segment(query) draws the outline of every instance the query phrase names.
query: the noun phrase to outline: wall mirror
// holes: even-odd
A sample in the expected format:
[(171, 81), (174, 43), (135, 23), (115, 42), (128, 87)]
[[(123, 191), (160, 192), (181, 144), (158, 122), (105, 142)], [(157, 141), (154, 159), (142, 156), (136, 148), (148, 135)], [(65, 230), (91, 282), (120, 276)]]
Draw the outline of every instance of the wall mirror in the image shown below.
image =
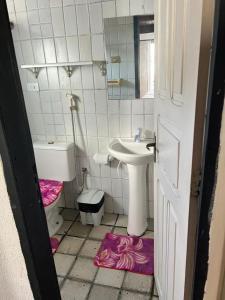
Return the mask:
[(155, 47), (154, 40), (154, 15), (146, 15), (144, 16), (135, 16), (123, 17), (104, 19), (104, 27), (106, 52), (108, 99), (113, 100), (129, 100), (143, 98), (154, 98), (154, 51)]

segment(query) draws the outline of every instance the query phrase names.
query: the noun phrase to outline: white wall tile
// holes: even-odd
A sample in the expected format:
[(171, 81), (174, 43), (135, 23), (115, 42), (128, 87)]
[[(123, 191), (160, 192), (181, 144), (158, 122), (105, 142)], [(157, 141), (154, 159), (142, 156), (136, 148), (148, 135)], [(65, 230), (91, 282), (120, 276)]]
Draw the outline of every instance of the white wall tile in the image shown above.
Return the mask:
[(34, 58), (35, 63), (40, 64), (45, 63), (45, 59), (43, 45), (42, 40), (33, 40), (32, 43), (33, 48)]
[(131, 113), (131, 109), (132, 101), (134, 100), (121, 100), (120, 103), (120, 114), (126, 114), (130, 115)]
[(65, 27), (66, 35), (69, 36), (76, 35), (77, 33), (77, 24), (76, 15), (75, 6), (66, 6), (68, 7), (64, 7), (63, 12), (64, 10), (64, 15)]
[(112, 1), (103, 2), (102, 4), (103, 14), (103, 18), (114, 18), (116, 16), (116, 12), (115, 1), (114, 0)]
[(132, 100), (132, 114), (139, 114), (143, 115), (144, 111), (144, 103), (143, 101), (139, 99), (140, 100)]
[(35, 24), (39, 24), (40, 21), (39, 18), (38, 10), (31, 10), (33, 11), (28, 11), (27, 14), (28, 19), (28, 23), (32, 25)]
[(55, 49), (54, 40), (51, 38), (47, 39), (43, 39), (44, 51), (45, 55), (46, 63), (56, 63), (56, 58)]
[(16, 16), (17, 20), (17, 26), (19, 33), (20, 40), (25, 40), (30, 38), (29, 23), (28, 25), (27, 13), (25, 12), (20, 12), (19, 14), (18, 12)]
[(44, 8), (48, 8), (49, 6), (49, 0), (38, 0), (38, 7), (39, 9)]
[(41, 29), (40, 25), (30, 25), (30, 34), (32, 39), (34, 39), (41, 38), (42, 36), (41, 31)]
[(119, 114), (119, 101), (115, 100), (108, 100), (108, 113), (111, 114)]
[(113, 205), (114, 213), (119, 214), (123, 214), (124, 212), (123, 206), (123, 202), (122, 198), (120, 198), (114, 197), (113, 200)]
[(60, 137), (60, 135), (64, 136), (65, 134), (65, 126), (63, 125), (57, 125), (56, 123), (55, 127), (55, 131), (56, 135), (59, 135)]
[(47, 73), (46, 68), (42, 68), (39, 73), (38, 78), (39, 87), (40, 91), (43, 90), (47, 90), (49, 88), (48, 83)]
[(89, 157), (90, 172), (90, 176), (93, 176), (100, 177), (100, 166), (97, 164), (95, 162), (92, 157)]
[(145, 14), (154, 14), (154, 0), (149, 1), (151, 0), (144, 0), (145, 10)]
[(45, 9), (39, 9), (39, 13), (40, 23), (51, 23), (51, 12), (49, 8)]
[(97, 138), (93, 137), (91, 137), (89, 136), (87, 140), (87, 144), (88, 146), (87, 151), (88, 155), (93, 157), (93, 155), (99, 151), (98, 145), (98, 141)]
[[(137, 0), (139, 1), (134, 0), (130, 0), (130, 14), (133, 15), (144, 15), (145, 11), (145, 0)], [(151, 2), (150, 0), (149, 2)]]
[(43, 118), (42, 114), (32, 114), (32, 118), (30, 115), (29, 122), (30, 126), (32, 131), (34, 135), (45, 135), (45, 130), (44, 125)]
[(79, 90), (82, 89), (82, 83), (81, 74), (81, 70), (79, 66), (77, 69), (76, 67), (70, 79), (71, 81), (71, 88), (75, 90)]
[(90, 113), (94, 114), (96, 110), (95, 107), (95, 101), (94, 94), (94, 90), (84, 90), (83, 93), (84, 103), (84, 107), (85, 113)]
[(24, 61), (22, 51), (21, 45), (19, 41), (15, 41), (14, 43), (15, 51), (17, 62), (18, 65), (24, 64)]
[(117, 17), (122, 16), (129, 16), (129, 0), (116, 0), (116, 9)]
[(76, 134), (80, 136), (86, 136), (87, 132), (86, 131), (86, 124), (85, 115), (83, 114), (76, 114), (75, 119), (74, 117), (75, 122)]
[(75, 62), (79, 61), (80, 57), (79, 59), (79, 52), (78, 41), (78, 37), (76, 36), (72, 36), (74, 37), (66, 37), (67, 43), (68, 57), (68, 61), (71, 62)]
[[(43, 68), (40, 72), (37, 80), (30, 72), (20, 70), (21, 81), (23, 86), (31, 131), (33, 140), (73, 141), (71, 117), (68, 100), (66, 93), (71, 92), (79, 97), (78, 105), (79, 110), (73, 114), (75, 124), (76, 142), (78, 149), (77, 174), (79, 180), (81, 176), (81, 166), (87, 166), (90, 173), (88, 177), (89, 186), (101, 188), (106, 192), (105, 211), (120, 213), (128, 213), (128, 174), (125, 166), (120, 165), (117, 173), (118, 160), (115, 160), (108, 165), (102, 166), (95, 165), (92, 156), (97, 152), (107, 153), (107, 146), (112, 137), (132, 137), (139, 126), (143, 129), (143, 136), (149, 137), (153, 128), (154, 100), (107, 100), (106, 83), (106, 77), (101, 75), (99, 68), (95, 65), (75, 68), (72, 78), (68, 78), (63, 68)], [(14, 12), (14, 5), (8, 6), (11, 11), (10, 19), (14, 21), (16, 25), (13, 32), (13, 36), (18, 64), (27, 63), (43, 63), (46, 59), (46, 63), (83, 61), (100, 60), (104, 59), (103, 15), (106, 18), (115, 17), (116, 7), (118, 15), (128, 16), (129, 12), (139, 14), (142, 10), (143, 1), (145, 5), (145, 11), (153, 8), (152, 1), (146, 0), (132, 1), (129, 7), (129, 0), (106, 1), (94, 0), (45, 0), (25, 0), (28, 10), (23, 10), (23, 0), (16, 0), (18, 4), (16, 14)], [(40, 90), (40, 98), (26, 92), (28, 82), (38, 82)], [(148, 206), (152, 209), (153, 198), (152, 193), (149, 197), (150, 201)], [(151, 175), (149, 181), (151, 185), (154, 177)], [(30, 32), (33, 38), (31, 42)], [(132, 38), (132, 31), (129, 36)]]
[(101, 180), (102, 184), (102, 188), (108, 195), (112, 195), (112, 188), (111, 179), (109, 178), (102, 178)]
[(120, 136), (123, 137), (131, 137), (131, 116), (125, 115), (120, 115)]
[(55, 38), (55, 42), (56, 54), (57, 62), (62, 63), (62, 62), (66, 62), (68, 61), (67, 48), (66, 43), (66, 39), (63, 37), (59, 38)]
[(50, 7), (61, 7), (62, 5), (62, 0), (50, 0)]
[(70, 6), (74, 4), (74, 1), (72, 0), (63, 0), (63, 6)]
[(92, 54), (93, 60), (105, 60), (104, 41), (103, 43), (103, 34), (99, 34), (95, 35), (92, 35)]
[(103, 33), (103, 23), (102, 8), (102, 4), (100, 3), (97, 3), (89, 5), (90, 21), (91, 32), (94, 33)]
[(50, 66), (47, 70), (48, 77), (49, 83), (49, 89), (59, 89), (59, 81), (57, 68), (51, 67)]
[(79, 43), (80, 57), (80, 61), (88, 61), (92, 60), (91, 49), (91, 45), (90, 36), (88, 35), (81, 35), (83, 36), (79, 36)]
[(55, 37), (65, 36), (64, 22), (63, 17), (63, 12), (61, 7), (57, 7), (55, 8), (51, 8), (52, 23), (53, 27), (53, 32)]
[(92, 67), (90, 66), (82, 66), (81, 69), (82, 79), (82, 83), (83, 89), (93, 89), (94, 87), (93, 78), (93, 74)]
[(77, 5), (76, 8), (77, 16), (78, 30), (78, 34), (81, 35), (89, 34), (90, 33), (89, 20), (88, 6), (84, 4), (85, 5)]
[(14, 1), (15, 8), (16, 12), (21, 12), (26, 11), (26, 5), (25, 0), (16, 0), (18, 1)]
[(108, 119), (106, 115), (97, 115), (97, 120), (98, 136), (101, 137), (107, 137), (108, 135)]
[(144, 134), (146, 138), (151, 138), (153, 137), (154, 129), (154, 115), (145, 115), (144, 118), (144, 130), (143, 134)]
[(66, 72), (63, 68), (58, 68), (59, 80), (60, 88), (63, 89), (70, 90), (71, 88), (70, 82), (70, 78), (68, 76)]
[(87, 114), (86, 117), (86, 122), (87, 132), (87, 136), (89, 136), (96, 137), (97, 135), (97, 128), (96, 115), (94, 114)]
[(144, 123), (144, 116), (142, 115), (133, 115), (132, 118), (132, 136), (134, 136), (137, 129), (137, 128), (141, 128), (143, 131)]
[(96, 89), (105, 89), (106, 87), (106, 76), (103, 76), (100, 71), (99, 67), (97, 65), (93, 65), (93, 69), (94, 81), (94, 85)]
[[(109, 213), (113, 213), (113, 201), (112, 197), (111, 197), (107, 195), (105, 195), (105, 199), (104, 208), (105, 212)], [(104, 190), (103, 187), (102, 189)]]
[(120, 136), (119, 123), (119, 115), (115, 115), (113, 114), (109, 116), (109, 133), (110, 137), (118, 137)]
[(148, 100), (144, 100), (144, 113), (147, 114), (154, 114), (154, 101), (152, 100), (146, 99)]
[(44, 38), (48, 38), (53, 37), (53, 31), (52, 24), (42, 24), (41, 27), (42, 37)]
[(24, 60), (24, 63), (27, 64), (34, 64), (34, 59), (32, 45), (30, 40), (26, 40), (28, 41), (22, 41), (21, 44), (22, 52)]
[(96, 109), (96, 113), (101, 114), (106, 114), (107, 112), (107, 104), (106, 91), (104, 90), (95, 90), (95, 97)]
[(24, 95), (26, 104), (26, 108), (29, 114), (30, 113), (41, 113), (41, 102), (39, 97), (39, 93), (37, 92), (26, 92)]
[(26, 0), (26, 4), (27, 10), (31, 10), (36, 9), (38, 8), (37, 1), (38, 0)]

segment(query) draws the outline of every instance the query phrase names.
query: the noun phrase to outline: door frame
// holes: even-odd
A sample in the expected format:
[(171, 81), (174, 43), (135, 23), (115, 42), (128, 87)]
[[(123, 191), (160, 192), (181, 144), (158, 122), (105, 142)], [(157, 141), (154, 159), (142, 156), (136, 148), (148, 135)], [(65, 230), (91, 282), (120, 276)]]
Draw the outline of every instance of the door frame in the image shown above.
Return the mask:
[[(18, 232), (32, 290), (35, 299), (61, 299), (49, 239), (44, 209), (42, 204), (37, 175), (31, 137), (22, 91), (10, 28), (6, 4), (5, 0), (0, 0), (0, 37), (7, 47), (0, 47), (0, 92), (1, 96), (0, 103), (0, 149), (11, 206)], [(204, 286), (206, 275), (208, 240), (208, 233), (209, 227), (207, 218), (211, 201), (211, 194), (207, 194), (208, 186), (212, 187), (215, 181), (216, 159), (218, 151), (218, 135), (220, 131), (219, 122), (221, 117), (223, 104), (225, 72), (220, 61), (224, 62), (225, 42), (225, 15), (225, 0), (216, 0), (216, 7), (214, 31), (214, 44), (212, 56), (209, 86), (206, 124), (204, 150), (202, 157), (204, 162), (203, 169), (203, 178), (200, 189), (200, 197), (201, 203), (200, 208), (198, 234), (195, 269), (195, 281), (193, 293), (193, 299), (202, 299), (201, 297), (197, 298), (196, 295), (203, 296)], [(215, 119), (219, 120), (217, 125), (213, 124)], [(215, 103), (212, 99), (217, 99), (217, 103)], [(205, 234), (201, 234), (203, 229)]]
[(61, 298), (56, 273), (50, 242), (45, 214), (42, 202), (34, 156), (31, 137), (21, 85), (11, 32), (7, 8), (5, 0), (0, 0), (0, 39), (4, 45), (0, 47), (0, 148), (0, 154), (2, 159), (5, 178), (11, 206), (17, 229), (31, 287), (33, 293), (34, 299), (47, 300), (51, 299), (60, 300)]
[(215, 5), (214, 24), (212, 48), (211, 63), (209, 77), (207, 104), (205, 127), (204, 142), (202, 160), (202, 178), (200, 188), (198, 226), (198, 234), (196, 246), (195, 267), (193, 282), (194, 287), (193, 291), (192, 298), (197, 300), (203, 298), (206, 279), (208, 271), (209, 245), (209, 234), (211, 219), (211, 215), (214, 199), (214, 191), (217, 178), (217, 162), (220, 145), (220, 139), (221, 125), (224, 102), (225, 65), (225, 0), (217, 0)]

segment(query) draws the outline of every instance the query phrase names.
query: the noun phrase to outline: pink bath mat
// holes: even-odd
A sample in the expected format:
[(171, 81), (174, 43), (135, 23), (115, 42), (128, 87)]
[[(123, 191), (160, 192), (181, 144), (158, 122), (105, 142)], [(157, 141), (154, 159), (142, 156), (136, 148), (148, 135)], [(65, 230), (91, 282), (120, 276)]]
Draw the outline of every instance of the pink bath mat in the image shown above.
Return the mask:
[(54, 254), (57, 250), (59, 246), (59, 242), (57, 238), (50, 238), (50, 241), (52, 250), (52, 254)]
[(94, 264), (99, 267), (103, 267), (121, 270), (125, 270), (137, 273), (148, 275), (152, 275), (154, 272), (154, 239), (126, 236), (109, 233), (107, 233), (94, 260)]

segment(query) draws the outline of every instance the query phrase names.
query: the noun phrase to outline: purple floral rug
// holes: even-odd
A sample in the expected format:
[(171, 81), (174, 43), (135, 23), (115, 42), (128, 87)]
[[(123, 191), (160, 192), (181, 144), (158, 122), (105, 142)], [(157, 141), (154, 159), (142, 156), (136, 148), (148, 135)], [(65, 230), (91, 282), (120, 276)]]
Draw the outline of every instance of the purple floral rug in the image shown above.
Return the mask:
[(51, 236), (50, 241), (52, 250), (52, 254), (54, 254), (57, 250), (59, 246), (59, 242), (57, 238), (52, 238)]
[(125, 270), (137, 273), (148, 275), (152, 275), (154, 272), (154, 239), (126, 236), (109, 233), (107, 233), (94, 260), (94, 264), (99, 267), (103, 267), (121, 270)]

